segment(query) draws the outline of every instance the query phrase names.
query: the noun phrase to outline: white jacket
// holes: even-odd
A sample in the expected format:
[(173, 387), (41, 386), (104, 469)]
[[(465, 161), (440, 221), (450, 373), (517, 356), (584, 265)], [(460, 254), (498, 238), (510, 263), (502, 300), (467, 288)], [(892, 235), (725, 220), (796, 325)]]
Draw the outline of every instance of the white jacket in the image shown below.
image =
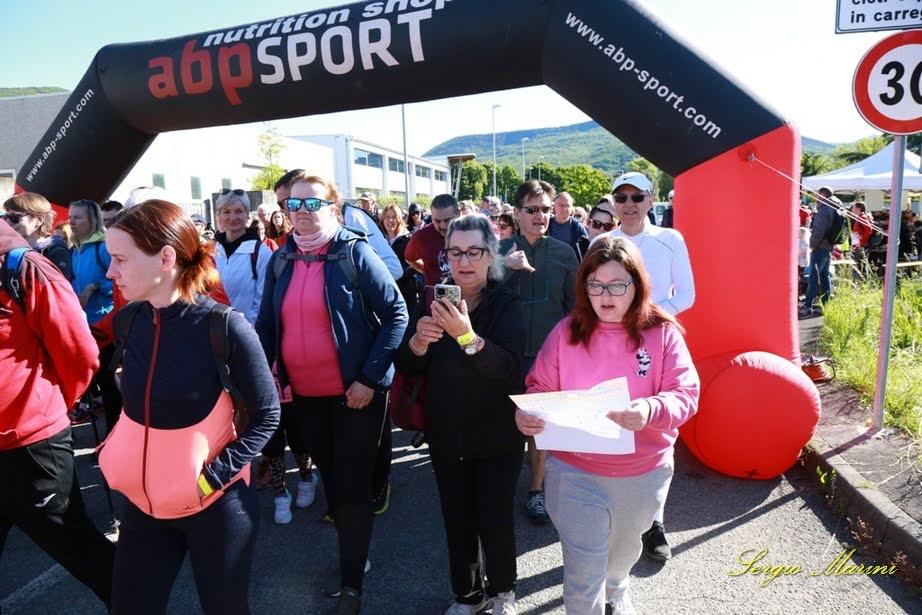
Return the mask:
[[(256, 240), (246, 240), (238, 247), (228, 260), (223, 245), (216, 241), (215, 260), (222, 283), (234, 308), (243, 313), (245, 317), (251, 324), (255, 324), (261, 302), (266, 271), (273, 252), (268, 247)], [(251, 261), (252, 255), (257, 248), (259, 250), (256, 263), (256, 278), (254, 279)]]

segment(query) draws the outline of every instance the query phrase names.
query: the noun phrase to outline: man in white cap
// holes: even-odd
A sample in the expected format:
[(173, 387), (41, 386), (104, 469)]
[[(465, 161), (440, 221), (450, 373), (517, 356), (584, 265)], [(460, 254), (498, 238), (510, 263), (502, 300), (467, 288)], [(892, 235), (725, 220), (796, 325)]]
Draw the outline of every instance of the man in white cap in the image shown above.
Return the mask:
[(373, 218), (376, 224), (379, 222), (378, 217), (378, 211), (374, 194), (370, 192), (363, 192), (357, 200), (357, 204), (367, 213)]
[(662, 217), (661, 226), (665, 228), (673, 228), (673, 222), (674, 190), (670, 190), (667, 197), (668, 205), (664, 212)]
[[(675, 315), (691, 307), (695, 299), (694, 281), (686, 244), (681, 234), (674, 229), (659, 227), (650, 223), (647, 216), (652, 207), (652, 184), (644, 174), (637, 172), (628, 172), (615, 179), (612, 192), (615, 210), (621, 224), (619, 228), (599, 236), (624, 237), (633, 242), (640, 252), (651, 282), (653, 299), (660, 307)], [(667, 561), (671, 556), (671, 550), (666, 539), (663, 523), (664, 505), (655, 514), (651, 528), (642, 535), (644, 555), (657, 561)]]

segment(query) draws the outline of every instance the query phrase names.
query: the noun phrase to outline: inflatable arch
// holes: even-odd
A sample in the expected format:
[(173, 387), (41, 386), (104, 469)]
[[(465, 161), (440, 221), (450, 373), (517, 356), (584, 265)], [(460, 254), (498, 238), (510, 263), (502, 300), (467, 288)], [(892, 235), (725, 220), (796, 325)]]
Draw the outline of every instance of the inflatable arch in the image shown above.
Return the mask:
[(40, 192), (59, 205), (81, 197), (106, 199), (159, 132), (240, 123), (372, 107), (546, 84), (663, 170), (674, 176), (677, 199), (675, 225), (686, 236), (697, 285), (697, 304), (681, 316), (703, 381), (699, 414), (682, 429), (682, 437), (699, 460), (721, 472), (738, 477), (773, 478), (790, 467), (813, 432), (820, 412), (817, 391), (800, 370), (796, 310), (797, 185), (782, 176), (798, 177), (800, 152), (798, 131), (721, 73), (631, 0), (383, 0), (353, 4), (165, 40), (104, 46), (24, 166), (16, 190)]

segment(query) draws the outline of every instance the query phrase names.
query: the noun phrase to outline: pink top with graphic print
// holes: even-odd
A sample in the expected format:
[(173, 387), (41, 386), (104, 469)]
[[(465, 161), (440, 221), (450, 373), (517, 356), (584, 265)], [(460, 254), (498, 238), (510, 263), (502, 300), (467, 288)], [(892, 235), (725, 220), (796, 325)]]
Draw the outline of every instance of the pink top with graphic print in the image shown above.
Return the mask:
[(671, 462), (679, 427), (697, 411), (700, 382), (683, 337), (672, 324), (664, 324), (643, 332), (643, 343), (636, 350), (621, 323), (599, 323), (588, 345), (570, 343), (569, 317), (558, 323), (546, 340), (526, 380), (527, 393), (588, 389), (604, 381), (623, 376), (627, 378), (631, 399), (644, 398), (651, 406), (650, 420), (644, 429), (635, 433), (635, 453), (627, 455), (590, 454), (554, 451), (553, 455), (562, 461), (590, 473), (614, 477), (637, 476)]

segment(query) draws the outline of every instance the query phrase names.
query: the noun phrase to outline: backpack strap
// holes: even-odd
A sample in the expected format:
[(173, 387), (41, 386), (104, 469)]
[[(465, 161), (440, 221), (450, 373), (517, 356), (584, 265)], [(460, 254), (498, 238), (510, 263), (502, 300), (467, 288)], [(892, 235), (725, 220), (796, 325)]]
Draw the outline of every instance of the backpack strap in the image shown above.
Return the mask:
[(113, 330), (115, 338), (113, 355), (107, 367), (107, 370), (114, 373), (121, 364), (126, 345), (127, 339), (130, 333), (133, 323), (143, 304), (139, 301), (137, 302), (131, 302), (119, 309), (113, 318)]
[(20, 247), (10, 250), (6, 255), (2, 275), (2, 286), (17, 304), (25, 308), (24, 296), (24, 292), (20, 278), (23, 258), (30, 248), (24, 247)]
[(326, 254), (302, 254), (290, 251), (286, 248), (281, 248), (274, 253), (273, 269), (276, 279), (280, 278), (289, 262), (301, 261), (308, 262), (338, 261), (338, 262), (350, 285), (354, 290), (360, 287), (359, 277), (354, 258), (355, 242), (364, 239), (359, 238), (340, 243), (337, 249)]
[(210, 333), (210, 339), (213, 357), (217, 368), (222, 388), (230, 394), (236, 403), (242, 401), (241, 396), (231, 377), (229, 362), (230, 357), (229, 336), (229, 318), (233, 309), (229, 306), (216, 302), (209, 313)]
[(256, 246), (254, 250), (251, 254), (250, 260), (251, 266), (252, 277), (254, 281), (258, 278), (257, 265), (259, 254), (262, 244), (261, 242), (257, 241)]

